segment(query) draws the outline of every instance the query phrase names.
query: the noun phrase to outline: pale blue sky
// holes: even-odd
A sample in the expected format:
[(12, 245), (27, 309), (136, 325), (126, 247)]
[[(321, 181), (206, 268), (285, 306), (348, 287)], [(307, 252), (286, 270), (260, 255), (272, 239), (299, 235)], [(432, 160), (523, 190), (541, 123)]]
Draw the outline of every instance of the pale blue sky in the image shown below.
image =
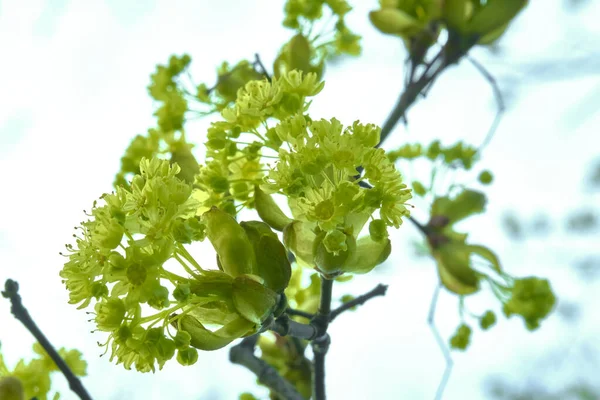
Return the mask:
[[(173, 53), (192, 55), (191, 73), (197, 81), (213, 81), (217, 64), (252, 57), (257, 51), (269, 66), (278, 48), (291, 34), (281, 27), (282, 1), (132, 1), (4, 0), (0, 2), (0, 176), (3, 187), (0, 197), (0, 283), (9, 277), (20, 281), (25, 304), (55, 345), (81, 348), (90, 365), (86, 385), (95, 399), (233, 399), (245, 389), (260, 395), (249, 372), (228, 362), (226, 350), (201, 354), (196, 366), (184, 368), (173, 362), (154, 375), (126, 371), (97, 357), (103, 334), (92, 334), (85, 314), (66, 303), (67, 294), (58, 276), (63, 260), (58, 254), (95, 198), (110, 189), (122, 153), (133, 136), (153, 126), (152, 103), (146, 91), (150, 73)], [(489, 212), (465, 225), (474, 239), (497, 250), (506, 269), (516, 275), (548, 275), (561, 300), (589, 302), (579, 323), (571, 327), (554, 315), (534, 335), (526, 332), (520, 320), (503, 320), (490, 333), (474, 332), (473, 345), (466, 354), (455, 354), (455, 367), (444, 399), (484, 399), (484, 380), (492, 373), (519, 384), (535, 376), (549, 347), (575, 343), (565, 362), (535, 380), (557, 387), (577, 379), (591, 380), (599, 367), (577, 367), (579, 344), (600, 333), (598, 283), (586, 286), (564, 266), (571, 261), (574, 246), (582, 251), (593, 249), (593, 241), (568, 238), (561, 234), (519, 245), (504, 238), (498, 219), (503, 211), (514, 208), (526, 216), (542, 210), (560, 219), (567, 209), (583, 203), (597, 207), (599, 197), (582, 197), (581, 180), (590, 160), (598, 156), (600, 112), (575, 125), (567, 118), (600, 83), (598, 74), (547, 83), (524, 73), (526, 66), (546, 60), (561, 60), (575, 53), (598, 50), (600, 6), (592, 3), (583, 13), (567, 15), (555, 0), (531, 4), (504, 40), (505, 57), (493, 58), (483, 49), (473, 54), (504, 82), (520, 78), (518, 91), (480, 167), (493, 169), (496, 179), (489, 189)], [(365, 292), (379, 282), (390, 284), (388, 295), (337, 321), (331, 328), (333, 343), (328, 359), (327, 381), (330, 399), (432, 399), (445, 364), (425, 321), (436, 277), (431, 260), (415, 260), (409, 242), (419, 237), (408, 223), (394, 234), (394, 253), (382, 270), (337, 288), (337, 294)], [(404, 50), (398, 40), (378, 34), (365, 17), (377, 2), (364, 2), (351, 14), (348, 23), (364, 36), (364, 56), (328, 68), (325, 88), (311, 107), (313, 117), (336, 118), (347, 124), (357, 120), (382, 124), (402, 87)], [(428, 96), (410, 111), (408, 128), (400, 127), (385, 147), (391, 148), (409, 140), (427, 142), (439, 136), (448, 144), (460, 139), (480, 144), (493, 117), (494, 105), (490, 87), (467, 62), (446, 72)], [(33, 339), (10, 315), (8, 302), (0, 300), (0, 338), (3, 352), (11, 366), (20, 356), (28, 356)], [(449, 337), (459, 323), (456, 297), (443, 293), (438, 310), (438, 324), (444, 337)], [(187, 135), (201, 143), (208, 119), (190, 124)], [(476, 312), (494, 304), (486, 293), (467, 303)], [(73, 399), (61, 376), (54, 379), (66, 399)], [(423, 220), (427, 210), (417, 204), (414, 215)], [(588, 354), (600, 354), (597, 344)]]

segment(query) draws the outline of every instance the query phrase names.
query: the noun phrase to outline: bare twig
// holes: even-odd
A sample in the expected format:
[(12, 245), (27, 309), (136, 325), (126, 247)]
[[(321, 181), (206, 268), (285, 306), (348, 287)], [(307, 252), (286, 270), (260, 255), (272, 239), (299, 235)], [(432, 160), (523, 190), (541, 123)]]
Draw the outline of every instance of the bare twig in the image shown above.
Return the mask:
[(9, 279), (5, 282), (5, 289), (2, 293), (3, 297), (8, 298), (11, 302), (11, 311), (15, 318), (21, 322), (30, 332), (40, 344), (64, 375), (68, 382), (71, 390), (78, 395), (81, 400), (90, 400), (92, 399), (80, 380), (71, 370), (33, 320), (25, 307), (23, 306), (21, 298), (18, 292), (19, 286), (17, 282)]
[(260, 57), (258, 53), (255, 53), (255, 59), (254, 64), (260, 68), (262, 73), (268, 81), (271, 81), (271, 77), (267, 70), (263, 64)]
[(257, 377), (258, 381), (285, 399), (294, 400), (303, 400), (303, 398), (296, 390), (294, 386), (280, 375), (274, 368), (264, 361), (254, 355), (255, 348), (259, 335), (254, 335), (243, 339), (239, 344), (230, 348), (229, 357), (231, 362), (245, 367), (254, 373)]
[(387, 285), (379, 284), (373, 289), (369, 292), (357, 297), (352, 300), (345, 303), (331, 312), (330, 317), (330, 322), (332, 321), (344, 312), (356, 306), (364, 304), (367, 301), (375, 297), (385, 295), (388, 287)]
[(496, 80), (491, 74), (483, 65), (473, 58), (469, 56), (465, 56), (469, 61), (488, 82), (492, 88), (497, 106), (496, 114), (485, 138), (477, 150), (478, 154), (482, 152), (483, 148), (487, 146), (493, 137), (499, 125), (505, 111), (505, 105), (503, 96)]

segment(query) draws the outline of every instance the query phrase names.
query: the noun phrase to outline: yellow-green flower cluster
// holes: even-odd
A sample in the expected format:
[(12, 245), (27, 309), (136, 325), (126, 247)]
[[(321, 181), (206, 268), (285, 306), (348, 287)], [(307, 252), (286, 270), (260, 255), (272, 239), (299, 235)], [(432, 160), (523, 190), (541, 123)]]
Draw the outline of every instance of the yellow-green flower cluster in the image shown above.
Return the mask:
[[(82, 223), (75, 246), (68, 245), (68, 260), (60, 274), (70, 294), (70, 303), (85, 307), (94, 301), (95, 319), (98, 330), (110, 333), (106, 345), (111, 351), (111, 357), (128, 369), (133, 366), (140, 371), (154, 371), (156, 363), (160, 368), (177, 353), (177, 360), (185, 366), (197, 361), (197, 349), (212, 350), (222, 347), (237, 338), (256, 332), (273, 313), (289, 280), (290, 268), (284, 247), (266, 224), (258, 222), (238, 223), (230, 216), (217, 208), (199, 215), (204, 194), (179, 178), (180, 167), (165, 160), (143, 159), (140, 164), (140, 175), (136, 175), (128, 188), (118, 187), (115, 193), (102, 195), (103, 205), (95, 204), (88, 221)], [(209, 238), (217, 253), (220, 270), (206, 270), (189, 254), (184, 245), (205, 239)], [(219, 326), (215, 331), (205, 328), (206, 323)], [(159, 310), (148, 315), (147, 309)]]
[(450, 146), (444, 147), (439, 140), (435, 140), (429, 146), (425, 147), (418, 143), (412, 144), (406, 144), (395, 150), (386, 153), (392, 162), (402, 159), (412, 160), (424, 157), (432, 161), (439, 160), (448, 166), (454, 167), (459, 166), (469, 171), (477, 159), (477, 149), (460, 141)]
[[(298, 70), (305, 73), (314, 72), (320, 77), (322, 76), (324, 65), (327, 60), (337, 55), (346, 54), (356, 56), (360, 54), (361, 50), (360, 41), (361, 37), (350, 30), (345, 23), (345, 17), (352, 9), (346, 0), (287, 0), (284, 8), (285, 18), (282, 25), (294, 30), (298, 33), (282, 46), (279, 54), (274, 63), (274, 69), (275, 76), (280, 76), (292, 70)], [(327, 14), (331, 14), (329, 20), (335, 20), (334, 24), (323, 23), (322, 20), (328, 20)]]
[[(37, 357), (27, 362), (20, 360), (14, 369), (10, 370), (6, 365), (0, 353), (0, 399), (13, 400), (19, 400), (35, 398), (42, 400), (48, 399), (51, 388), (51, 373), (59, 371), (59, 369), (39, 343), (35, 343), (32, 348), (37, 355)], [(67, 350), (61, 347), (58, 351), (59, 356), (65, 361), (67, 365), (76, 376), (86, 376), (87, 363), (83, 360), (80, 352), (76, 350)], [(58, 399), (60, 393), (56, 393), (50, 398)]]
[[(279, 160), (271, 170), (263, 187), (265, 191), (284, 194), (288, 199), (296, 223), (285, 228), (284, 237), (288, 246), (302, 263), (318, 267), (321, 272), (332, 274), (343, 272), (367, 272), (387, 258), (389, 251), (386, 226), (398, 227), (409, 213), (404, 204), (411, 196), (399, 173), (385, 155), (384, 151), (375, 147), (379, 141), (380, 128), (370, 124), (364, 125), (358, 122), (345, 129), (337, 119), (314, 121), (299, 112), (280, 122), (275, 131), (279, 138), (286, 145), (279, 149)], [(370, 225), (370, 236), (356, 240), (363, 226), (377, 211), (380, 217)], [(368, 189), (360, 186), (362, 180), (368, 181), (372, 188)], [(364, 177), (357, 179), (359, 166), (364, 168)]]
[(200, 170), (195, 183), (208, 194), (208, 198), (204, 203), (205, 207), (217, 206), (235, 215), (237, 211), (233, 202), (239, 201), (241, 206), (252, 206), (254, 186), (261, 184), (266, 170), (261, 161), (264, 146), (276, 151), (282, 143), (274, 128), (268, 127), (271, 119), (284, 120), (307, 109), (306, 97), (314, 96), (322, 90), (323, 83), (318, 81), (315, 74), (303, 74), (296, 71), (292, 71), (279, 78), (251, 81), (238, 90), (236, 102), (230, 107), (222, 111), (223, 121), (214, 122), (207, 132), (206, 153), (207, 162)]

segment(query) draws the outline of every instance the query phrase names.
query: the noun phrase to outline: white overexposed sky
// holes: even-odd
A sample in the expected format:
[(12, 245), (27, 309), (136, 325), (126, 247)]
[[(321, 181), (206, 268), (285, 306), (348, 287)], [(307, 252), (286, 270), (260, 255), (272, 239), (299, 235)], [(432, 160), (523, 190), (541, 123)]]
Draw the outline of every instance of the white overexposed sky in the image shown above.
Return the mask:
[[(283, 1), (234, 1), (0, 0), (0, 279), (13, 278), (20, 282), (23, 299), (33, 317), (55, 345), (81, 349), (90, 366), (84, 383), (95, 399), (235, 399), (243, 390), (264, 395), (264, 389), (256, 389), (254, 376), (242, 367), (229, 365), (227, 350), (202, 353), (195, 367), (180, 367), (174, 360), (156, 374), (142, 374), (111, 365), (96, 344), (106, 337), (88, 333), (93, 327), (85, 313), (67, 304), (67, 293), (57, 276), (64, 260), (59, 254), (95, 198), (110, 189), (121, 155), (133, 136), (154, 126), (153, 105), (145, 89), (157, 63), (165, 63), (171, 54), (190, 53), (195, 81), (213, 82), (218, 63), (252, 58), (255, 52), (270, 66), (280, 45), (292, 34), (281, 26)], [(495, 248), (507, 270), (519, 276), (534, 274), (550, 277), (560, 301), (585, 304), (578, 323), (567, 323), (554, 314), (535, 334), (527, 333), (519, 319), (501, 320), (489, 333), (475, 329), (469, 352), (454, 355), (455, 365), (444, 399), (484, 399), (486, 379), (493, 374), (517, 385), (532, 381), (551, 388), (597, 378), (599, 343), (586, 349), (588, 366), (577, 350), (600, 332), (598, 283), (586, 284), (566, 267), (573, 259), (573, 249), (583, 253), (594, 250), (594, 241), (558, 234), (517, 244), (507, 239), (500, 229), (500, 214), (511, 208), (526, 216), (542, 211), (560, 220), (568, 210), (583, 204), (598, 209), (598, 196), (583, 195), (581, 178), (600, 149), (598, 111), (576, 124), (564, 117), (583, 106), (580, 101), (600, 89), (600, 76), (591, 74), (546, 82), (523, 72), (526, 66), (546, 61), (557, 63), (575, 53), (598, 50), (600, 6), (592, 3), (581, 13), (566, 13), (558, 0), (531, 3), (503, 41), (504, 57), (495, 57), (481, 48), (472, 54), (503, 82), (519, 80), (518, 89), (502, 122), (479, 167), (494, 170), (495, 182), (489, 189), (489, 212), (465, 224), (472, 240)], [(420, 237), (409, 223), (393, 234), (394, 253), (380, 271), (336, 287), (336, 294), (361, 294), (382, 281), (390, 285), (388, 294), (339, 319), (330, 328), (333, 343), (327, 359), (327, 380), (330, 399), (432, 399), (444, 368), (444, 360), (425, 321), (436, 278), (434, 263), (428, 259), (415, 259), (411, 243)], [(399, 40), (378, 34), (369, 24), (366, 13), (377, 6), (376, 1), (360, 2), (348, 18), (348, 24), (363, 36), (364, 56), (327, 67), (325, 90), (313, 101), (312, 117), (337, 118), (347, 124), (357, 120), (382, 124), (402, 89), (404, 50)], [(439, 137), (447, 145), (460, 139), (480, 144), (495, 113), (491, 88), (468, 62), (446, 72), (427, 96), (409, 112), (409, 127), (400, 126), (385, 148), (393, 148), (409, 140), (426, 142)], [(21, 357), (30, 357), (33, 338), (10, 314), (8, 301), (0, 301), (0, 339), (6, 360), (12, 366)], [(442, 292), (436, 316), (443, 337), (448, 338), (459, 323), (456, 297)], [(474, 313), (496, 304), (486, 292), (466, 302)], [(208, 120), (188, 125), (188, 136), (201, 144)], [(549, 349), (572, 347), (560, 363), (545, 359)], [(74, 398), (61, 375), (52, 380), (65, 399)], [(415, 216), (423, 221), (428, 211), (416, 202)]]

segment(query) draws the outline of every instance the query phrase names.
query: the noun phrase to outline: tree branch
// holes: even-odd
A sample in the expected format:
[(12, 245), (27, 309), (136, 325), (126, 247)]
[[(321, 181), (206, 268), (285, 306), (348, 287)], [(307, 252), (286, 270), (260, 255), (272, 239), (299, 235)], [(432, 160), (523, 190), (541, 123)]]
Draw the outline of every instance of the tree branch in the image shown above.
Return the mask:
[(15, 318), (21, 322), (37, 340), (67, 379), (70, 389), (75, 393), (83, 400), (90, 400), (92, 399), (80, 380), (71, 370), (52, 345), (35, 323), (22, 303), (21, 297), (18, 293), (19, 286), (17, 282), (9, 279), (5, 283), (5, 289), (2, 293), (3, 297), (8, 298), (11, 302), (11, 311)]
[(388, 285), (378, 284), (374, 289), (345, 303), (331, 312), (330, 317), (330, 323), (341, 314), (346, 311), (356, 306), (361, 305), (373, 298), (379, 296), (385, 295), (388, 288)]
[(283, 398), (290, 400), (304, 400), (302, 396), (298, 393), (293, 385), (279, 374), (276, 369), (264, 361), (254, 355), (255, 348), (259, 335), (255, 335), (245, 338), (238, 344), (230, 348), (229, 358), (232, 363), (242, 365), (251, 371), (256, 375), (259, 382), (264, 385)]

